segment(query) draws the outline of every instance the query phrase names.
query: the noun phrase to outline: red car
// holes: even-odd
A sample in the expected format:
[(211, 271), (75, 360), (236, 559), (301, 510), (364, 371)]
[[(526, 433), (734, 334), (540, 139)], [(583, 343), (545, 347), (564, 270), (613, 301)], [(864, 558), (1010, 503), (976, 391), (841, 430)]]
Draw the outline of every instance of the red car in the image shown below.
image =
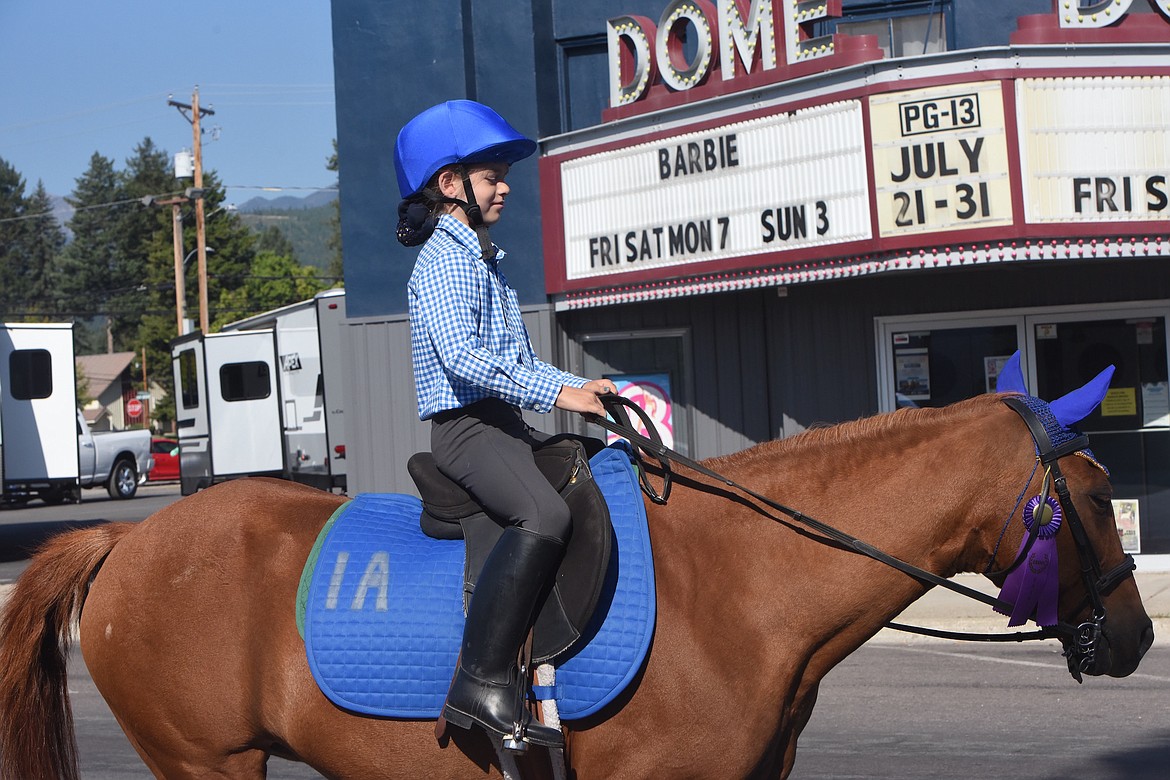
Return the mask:
[(149, 473), (148, 478), (149, 482), (166, 481), (174, 481), (180, 478), (178, 441), (172, 439), (155, 437), (152, 440), (152, 453), (154, 461), (154, 466)]

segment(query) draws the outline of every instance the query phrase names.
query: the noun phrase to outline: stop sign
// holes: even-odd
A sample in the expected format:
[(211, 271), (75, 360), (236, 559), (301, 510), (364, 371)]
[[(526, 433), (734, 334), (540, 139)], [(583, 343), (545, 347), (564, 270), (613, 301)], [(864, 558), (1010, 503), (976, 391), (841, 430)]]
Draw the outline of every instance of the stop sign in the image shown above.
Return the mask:
[(143, 403), (136, 398), (127, 400), (125, 406), (125, 410), (128, 417), (133, 418), (137, 418), (141, 416), (143, 412)]

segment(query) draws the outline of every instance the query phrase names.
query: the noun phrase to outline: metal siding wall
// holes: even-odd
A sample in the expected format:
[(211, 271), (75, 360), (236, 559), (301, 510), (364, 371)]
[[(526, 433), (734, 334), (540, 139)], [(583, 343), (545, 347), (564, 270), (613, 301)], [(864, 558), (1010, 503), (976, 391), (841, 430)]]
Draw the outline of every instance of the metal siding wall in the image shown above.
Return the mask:
[[(350, 379), (346, 387), (348, 491), (351, 495), (363, 492), (393, 492), (417, 494), (406, 468), (407, 461), (413, 453), (430, 449), (430, 425), (418, 420), (410, 348), (409, 321), (405, 318), (391, 318), (384, 320), (349, 320), (343, 330), (344, 359)], [(549, 306), (525, 308), (523, 318), (535, 350), (541, 358), (559, 366), (552, 320)], [(548, 415), (525, 413), (530, 425), (544, 431), (568, 430), (574, 416), (557, 412)]]
[(788, 437), (816, 424), (841, 422), (870, 414), (875, 409), (876, 383), (873, 355), (872, 315), (865, 303), (865, 296), (840, 289), (835, 283), (831, 285), (812, 285), (790, 288), (785, 298), (772, 291), (768, 307), (767, 331), (772, 348), (769, 370), (773, 383), (773, 424), (777, 435)]
[(347, 322), (343, 337), (346, 347), (351, 380), (348, 386), (347, 414), (349, 418), (347, 451), (349, 493), (372, 492), (416, 493), (405, 467), (407, 460), (414, 452), (429, 449), (429, 427), (418, 420), (411, 363), (408, 321), (404, 319), (369, 322)]
[[(553, 317), (549, 306), (522, 307), (522, 316), (534, 350), (540, 359), (563, 370), (570, 371), (568, 363), (561, 354), (557, 343)], [(575, 430), (577, 414), (555, 410), (548, 414), (525, 412), (525, 418), (530, 426), (547, 433)]]
[[(768, 365), (772, 358), (765, 329), (765, 300), (770, 291), (707, 296), (656, 303), (610, 307), (562, 315), (561, 323), (572, 337), (587, 333), (683, 327), (690, 327), (693, 396), (691, 410), (693, 456), (703, 458), (734, 452), (772, 438), (769, 412), (775, 403), (770, 385)], [(597, 429), (582, 431), (597, 436)]]

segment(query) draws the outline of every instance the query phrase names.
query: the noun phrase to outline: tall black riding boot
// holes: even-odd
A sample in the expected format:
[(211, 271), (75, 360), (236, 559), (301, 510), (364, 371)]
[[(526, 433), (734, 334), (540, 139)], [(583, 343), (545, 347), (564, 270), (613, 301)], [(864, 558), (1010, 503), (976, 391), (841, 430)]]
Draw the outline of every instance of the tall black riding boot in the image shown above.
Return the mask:
[(505, 530), (486, 560), (472, 596), (465, 625), (460, 658), (442, 713), (449, 723), (465, 729), (477, 724), (494, 736), (502, 738), (508, 749), (523, 751), (527, 742), (548, 747), (563, 747), (563, 735), (559, 730), (533, 722), (524, 702), (526, 681), (518, 679), (517, 657), (533, 620), (537, 601), (550, 577), (554, 574), (564, 552), (564, 543), (558, 539), (539, 535), (512, 525)]

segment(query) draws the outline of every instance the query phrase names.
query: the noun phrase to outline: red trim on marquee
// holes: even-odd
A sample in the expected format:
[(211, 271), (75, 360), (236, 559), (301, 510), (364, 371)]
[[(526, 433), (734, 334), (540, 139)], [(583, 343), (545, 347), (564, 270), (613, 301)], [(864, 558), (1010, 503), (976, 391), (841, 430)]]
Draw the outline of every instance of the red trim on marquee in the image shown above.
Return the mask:
[[(1009, 173), (1022, 171), (1021, 155), (1019, 147), (1018, 108), (1013, 81), (1001, 81), (1001, 91), (1003, 101), (1005, 132), (1008, 136), (1006, 146)], [(1012, 217), (1013, 225), (1025, 225), (1025, 206), (1022, 175), (1011, 175), (1009, 180), (1012, 205)]]
[(892, 272), (902, 272), (1009, 262), (1037, 262), (1147, 258), (1161, 258), (1170, 254), (1170, 239), (1164, 236), (1122, 237), (1113, 236), (1087, 242), (1083, 240), (1004, 242), (962, 245), (956, 248), (940, 247), (884, 255), (874, 254), (784, 266), (757, 268), (739, 272), (697, 275), (642, 284), (629, 284), (566, 294), (556, 302), (557, 310), (569, 310), (768, 287), (783, 286)]
[[(640, 136), (634, 141), (627, 139), (589, 146), (585, 149), (542, 157), (539, 164), (544, 232), (546, 292), (553, 295), (614, 288), (602, 277), (567, 279), (560, 166), (570, 160), (748, 120), (853, 99), (861, 100), (871, 214), (871, 239), (740, 256), (735, 258), (653, 266), (643, 271), (627, 271), (616, 274), (623, 285), (639, 285), (653, 281), (690, 279), (709, 274), (745, 272), (767, 266), (789, 267), (825, 257), (827, 251), (837, 258), (869, 257), (923, 247), (924, 243), (945, 247), (974, 245), (984, 242), (1005, 242), (1045, 239), (1091, 240), (1122, 235), (1141, 235), (1167, 225), (1170, 220), (1121, 222), (1031, 224), (1025, 222), (1014, 81), (1019, 78), (1053, 78), (1170, 75), (1170, 66), (1093, 68), (1085, 66), (1026, 70), (1006, 68), (878, 83), (836, 93), (777, 104), (768, 108), (722, 116)], [(878, 234), (873, 165), (867, 96), (940, 85), (1000, 80), (1004, 103), (1009, 168), (1012, 174), (1012, 225), (881, 238)]]
[(561, 158), (542, 156), (538, 161), (538, 166), (540, 202), (546, 291), (566, 289), (566, 264), (564, 240), (565, 227), (564, 222), (562, 180), (560, 174)]
[(1064, 43), (1099, 44), (1170, 43), (1170, 22), (1158, 13), (1138, 13), (1130, 11), (1117, 22), (1103, 28), (1061, 28), (1060, 23), (1060, 1), (1055, 0), (1053, 14), (1025, 15), (1017, 17), (1017, 30), (1010, 34), (1009, 41), (1010, 45), (1060, 44)]

